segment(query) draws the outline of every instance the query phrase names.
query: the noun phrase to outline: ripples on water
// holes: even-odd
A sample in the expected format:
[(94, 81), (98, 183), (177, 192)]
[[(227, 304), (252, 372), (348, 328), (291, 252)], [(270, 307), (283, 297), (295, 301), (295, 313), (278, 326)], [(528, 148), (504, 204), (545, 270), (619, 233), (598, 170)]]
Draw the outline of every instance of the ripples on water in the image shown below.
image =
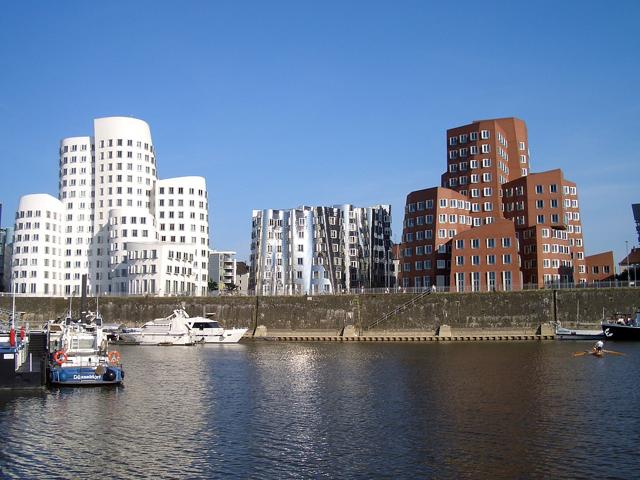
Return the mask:
[(640, 465), (636, 451), (640, 429), (638, 371), (640, 364), (640, 344), (611, 344), (607, 347), (629, 353), (627, 357), (572, 357), (571, 352), (590, 347), (588, 343), (360, 344), (256, 342), (236, 345), (187, 347), (121, 347), (127, 371), (125, 388), (68, 388), (35, 393), (0, 393), (0, 478), (89, 478), (103, 474), (115, 478), (381, 478), (559, 478), (602, 477), (637, 478)]

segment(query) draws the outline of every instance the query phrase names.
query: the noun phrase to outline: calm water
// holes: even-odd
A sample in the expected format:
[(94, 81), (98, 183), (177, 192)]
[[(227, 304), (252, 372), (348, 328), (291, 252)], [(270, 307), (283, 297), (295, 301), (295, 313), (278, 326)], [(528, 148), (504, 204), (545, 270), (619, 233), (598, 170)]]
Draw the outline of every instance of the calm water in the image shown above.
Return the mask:
[(170, 347), (120, 347), (127, 369), (126, 386), (117, 388), (73, 388), (27, 394), (0, 393), (0, 478), (88, 478), (104, 474), (114, 478), (158, 477), (163, 478), (576, 478), (637, 478), (640, 474), (640, 388), (637, 376), (640, 369), (640, 344), (607, 344), (608, 348), (629, 353), (626, 357), (572, 357), (571, 353), (591, 345), (571, 342), (463, 344), (294, 344), (259, 342), (228, 346)]

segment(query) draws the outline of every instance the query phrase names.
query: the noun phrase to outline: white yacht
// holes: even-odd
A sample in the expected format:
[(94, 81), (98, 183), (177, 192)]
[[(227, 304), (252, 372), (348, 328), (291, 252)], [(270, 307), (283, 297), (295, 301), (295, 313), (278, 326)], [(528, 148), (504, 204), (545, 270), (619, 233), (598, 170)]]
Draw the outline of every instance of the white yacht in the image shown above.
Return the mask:
[(192, 345), (194, 342), (191, 337), (190, 331), (187, 325), (188, 316), (184, 310), (180, 309), (175, 309), (172, 314), (167, 317), (153, 320), (145, 323), (141, 328), (124, 329), (120, 335), (120, 339), (128, 342), (136, 343), (142, 345)]
[(191, 332), (192, 337), (196, 343), (238, 343), (248, 329), (242, 328), (225, 329), (221, 327), (217, 321), (201, 317), (193, 317), (188, 319), (187, 324)]
[(201, 317), (190, 317), (184, 309), (180, 308), (173, 311), (170, 316), (145, 323), (140, 329), (130, 329), (125, 333), (124, 328), (120, 336), (121, 340), (128, 341), (142, 345), (192, 345), (196, 343), (237, 343), (247, 330), (242, 328), (226, 329), (222, 328), (218, 322)]

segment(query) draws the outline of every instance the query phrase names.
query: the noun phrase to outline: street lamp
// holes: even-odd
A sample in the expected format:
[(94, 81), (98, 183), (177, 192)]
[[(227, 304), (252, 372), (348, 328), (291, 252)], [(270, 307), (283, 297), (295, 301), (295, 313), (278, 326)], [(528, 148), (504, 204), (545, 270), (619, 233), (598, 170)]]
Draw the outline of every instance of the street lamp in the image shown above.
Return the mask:
[(630, 284), (630, 278), (629, 261), (630, 261), (629, 257), (628, 240), (625, 240), (626, 251), (627, 269), (627, 275), (628, 287)]

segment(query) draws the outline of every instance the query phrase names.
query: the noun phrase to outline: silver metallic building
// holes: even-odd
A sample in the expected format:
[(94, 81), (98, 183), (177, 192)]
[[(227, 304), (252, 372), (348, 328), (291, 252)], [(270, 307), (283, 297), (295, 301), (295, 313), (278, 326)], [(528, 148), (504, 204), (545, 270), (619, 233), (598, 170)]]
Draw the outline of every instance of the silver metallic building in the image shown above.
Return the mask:
[(361, 208), (346, 204), (328, 207), (318, 207), (302, 206), (298, 208), (285, 210), (254, 210), (252, 217), (252, 234), (249, 289), (260, 295), (336, 293), (362, 288), (380, 288), (390, 286), (391, 244), (391, 205), (383, 205)]

